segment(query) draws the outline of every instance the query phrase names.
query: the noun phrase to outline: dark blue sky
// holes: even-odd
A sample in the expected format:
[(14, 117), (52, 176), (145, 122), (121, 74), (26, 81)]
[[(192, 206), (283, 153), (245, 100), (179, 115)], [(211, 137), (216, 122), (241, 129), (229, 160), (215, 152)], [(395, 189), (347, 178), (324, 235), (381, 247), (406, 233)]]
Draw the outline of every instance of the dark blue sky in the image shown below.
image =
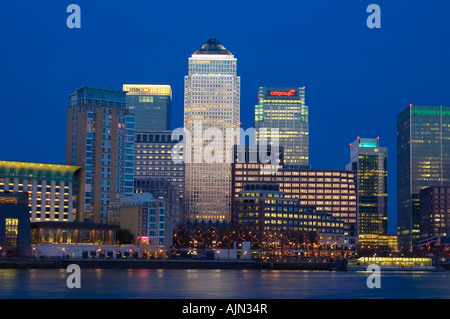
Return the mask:
[[(396, 115), (411, 103), (418, 104), (449, 105), (450, 45), (449, 0), (420, 1), (416, 0), (276, 1), (259, 0), (197, 1), (129, 1), (72, 0), (68, 1), (3, 1), (0, 5), (0, 51), (1, 135), (0, 160), (8, 160), (65, 163), (66, 114), (68, 95), (81, 86), (91, 86), (120, 89), (124, 83), (169, 84), (173, 87), (172, 129), (183, 125), (183, 89), (188, 57), (213, 35), (217, 38), (238, 58), (238, 73), (241, 77), (241, 121), (244, 128), (253, 127), (253, 113), (259, 86), (306, 86), (306, 102), (310, 109), (310, 162), (313, 168), (329, 168), (344, 169), (349, 159), (349, 144), (358, 137), (380, 137), (380, 144), (389, 148), (389, 224), (391, 233), (396, 232)], [(66, 8), (71, 2), (81, 6), (81, 29), (68, 29)], [(381, 6), (381, 29), (368, 29), (366, 8), (371, 2)]]

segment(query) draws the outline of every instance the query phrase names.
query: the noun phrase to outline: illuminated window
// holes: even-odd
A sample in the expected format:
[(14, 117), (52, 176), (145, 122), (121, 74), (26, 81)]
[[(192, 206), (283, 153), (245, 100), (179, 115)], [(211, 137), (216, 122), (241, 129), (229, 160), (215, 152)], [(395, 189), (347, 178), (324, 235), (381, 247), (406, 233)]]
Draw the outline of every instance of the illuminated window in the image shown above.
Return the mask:
[(5, 243), (7, 247), (9, 247), (13, 248), (18, 246), (18, 219), (12, 218), (8, 218), (4, 220), (6, 224), (5, 233)]

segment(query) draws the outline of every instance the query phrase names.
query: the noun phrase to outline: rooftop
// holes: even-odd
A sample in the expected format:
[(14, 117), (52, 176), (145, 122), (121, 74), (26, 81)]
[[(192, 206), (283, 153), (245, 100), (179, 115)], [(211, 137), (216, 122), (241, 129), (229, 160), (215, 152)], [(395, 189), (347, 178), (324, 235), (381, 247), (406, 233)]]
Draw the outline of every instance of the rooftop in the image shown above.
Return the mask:
[(37, 179), (59, 180), (63, 180), (72, 179), (74, 174), (77, 170), (82, 168), (79, 166), (66, 165), (58, 164), (51, 164), (39, 163), (27, 162), (5, 161), (0, 161), (0, 177), (18, 178)]
[(232, 53), (224, 47), (224, 45), (219, 42), (215, 37), (211, 37), (208, 41), (203, 44), (194, 54), (194, 55), (203, 54), (208, 54), (227, 55), (232, 55)]

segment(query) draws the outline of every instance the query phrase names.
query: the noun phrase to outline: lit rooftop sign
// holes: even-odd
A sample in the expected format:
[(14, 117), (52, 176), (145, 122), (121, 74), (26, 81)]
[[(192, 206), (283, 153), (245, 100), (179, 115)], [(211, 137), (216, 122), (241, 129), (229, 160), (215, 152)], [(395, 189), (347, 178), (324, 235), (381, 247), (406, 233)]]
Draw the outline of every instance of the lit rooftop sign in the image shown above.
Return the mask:
[(297, 91), (293, 89), (291, 89), (287, 91), (282, 91), (278, 90), (268, 91), (268, 95), (271, 96), (297, 96)]

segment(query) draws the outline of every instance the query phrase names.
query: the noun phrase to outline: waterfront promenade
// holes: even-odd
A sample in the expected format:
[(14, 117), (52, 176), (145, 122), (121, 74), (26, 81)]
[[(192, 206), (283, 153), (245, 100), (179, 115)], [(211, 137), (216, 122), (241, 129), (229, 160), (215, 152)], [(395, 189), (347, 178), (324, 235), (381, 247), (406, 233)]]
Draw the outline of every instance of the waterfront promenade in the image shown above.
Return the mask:
[(242, 269), (250, 269), (297, 270), (346, 270), (346, 263), (344, 259), (334, 260), (327, 259), (317, 260), (311, 260), (295, 262), (271, 261), (259, 261), (253, 260), (249, 261), (229, 260), (200, 260), (144, 259), (111, 260), (99, 259), (74, 259), (52, 258), (0, 258), (0, 269), (28, 269), (32, 268), (43, 269), (51, 269), (66, 268), (71, 264), (76, 264), (83, 268), (116, 269)]

